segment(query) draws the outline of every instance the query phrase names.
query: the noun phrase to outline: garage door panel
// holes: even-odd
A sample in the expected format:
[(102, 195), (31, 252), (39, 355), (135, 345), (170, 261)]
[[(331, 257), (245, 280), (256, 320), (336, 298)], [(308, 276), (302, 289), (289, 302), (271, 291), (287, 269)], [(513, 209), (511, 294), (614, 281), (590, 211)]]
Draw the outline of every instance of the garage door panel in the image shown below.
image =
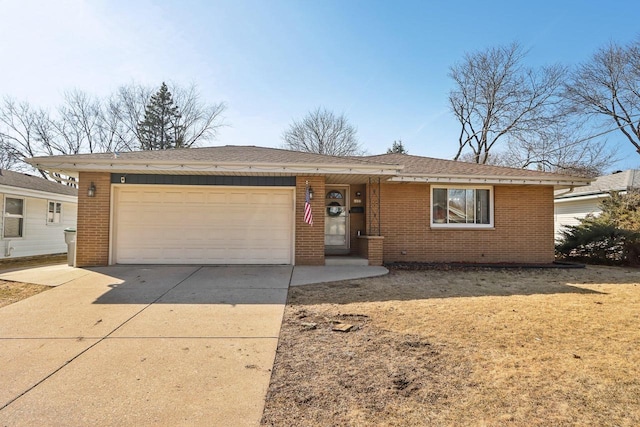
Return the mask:
[(194, 189), (184, 187), (134, 186), (116, 188), (115, 207), (115, 262), (120, 263), (161, 263), (236, 264), (288, 264), (292, 263), (293, 227), (293, 191), (289, 189), (260, 188), (256, 189), (226, 187)]

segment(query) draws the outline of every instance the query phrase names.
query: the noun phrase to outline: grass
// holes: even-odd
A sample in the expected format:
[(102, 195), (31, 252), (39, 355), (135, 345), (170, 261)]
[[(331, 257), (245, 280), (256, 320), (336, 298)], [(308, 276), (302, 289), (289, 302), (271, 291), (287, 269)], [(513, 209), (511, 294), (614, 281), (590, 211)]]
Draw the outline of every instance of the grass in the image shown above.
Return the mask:
[[(51, 288), (47, 286), (10, 281), (7, 281), (0, 279), (0, 308), (37, 294)], [(66, 254), (60, 255), (52, 255), (42, 256), (0, 260), (0, 274), (6, 271), (22, 268), (37, 267), (65, 262), (66, 260)]]
[[(640, 270), (611, 267), (592, 267), (568, 270), (459, 270), (391, 271), (389, 276), (291, 288), (262, 423), (266, 425), (505, 425), (513, 426), (562, 425), (636, 426), (640, 424)], [(340, 322), (356, 326), (351, 332), (333, 332), (333, 326)]]
[(37, 294), (51, 288), (50, 287), (41, 285), (32, 284), (0, 280), (0, 308)]
[(53, 255), (45, 255), (29, 257), (9, 258), (0, 259), (0, 274), (5, 270), (11, 270), (21, 268), (34, 267), (38, 267), (47, 265), (63, 263), (67, 261), (67, 254), (55, 254)]

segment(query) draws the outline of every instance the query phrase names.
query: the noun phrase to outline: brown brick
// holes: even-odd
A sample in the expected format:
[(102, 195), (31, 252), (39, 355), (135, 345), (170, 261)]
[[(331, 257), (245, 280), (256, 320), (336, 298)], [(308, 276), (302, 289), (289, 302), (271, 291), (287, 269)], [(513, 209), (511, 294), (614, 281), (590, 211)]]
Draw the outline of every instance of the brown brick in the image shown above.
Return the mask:
[(384, 237), (384, 262), (406, 261), (429, 262), (518, 263), (551, 263), (554, 259), (553, 214), (553, 186), (494, 186), (494, 229), (431, 229), (430, 224), (430, 186), (425, 184), (386, 184), (381, 187), (381, 233)]
[[(79, 267), (108, 265), (109, 253), (110, 196), (111, 192), (110, 173), (103, 173), (81, 172), (79, 176), (77, 233), (76, 264)], [(91, 198), (87, 196), (87, 190), (92, 182), (96, 188), (95, 197)]]
[[(295, 242), (295, 261), (296, 265), (324, 265), (324, 206), (325, 178), (322, 176), (296, 177), (296, 204), (295, 227), (296, 231)], [(312, 226), (304, 222), (304, 210), (306, 186), (307, 182), (314, 192), (314, 196), (311, 202), (313, 217), (313, 224)]]

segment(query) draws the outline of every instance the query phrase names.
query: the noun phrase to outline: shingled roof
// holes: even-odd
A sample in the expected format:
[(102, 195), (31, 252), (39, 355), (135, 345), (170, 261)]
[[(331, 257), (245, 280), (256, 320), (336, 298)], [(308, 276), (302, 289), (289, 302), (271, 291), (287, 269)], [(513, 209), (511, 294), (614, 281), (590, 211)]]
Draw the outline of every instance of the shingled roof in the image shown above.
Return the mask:
[(576, 197), (608, 193), (612, 191), (627, 191), (633, 189), (640, 189), (640, 170), (632, 169), (623, 171), (619, 171), (613, 174), (600, 176), (595, 179), (591, 184), (582, 187), (578, 187), (570, 193), (559, 194), (555, 199), (567, 199)]
[[(48, 162), (57, 160), (68, 162), (72, 161), (85, 162), (93, 161), (122, 162), (128, 161), (139, 162), (164, 162), (168, 161), (175, 162), (232, 164), (237, 163), (276, 164), (366, 164), (374, 163), (364, 158), (327, 155), (266, 147), (225, 145), (227, 146), (176, 149), (168, 150), (153, 150), (116, 153), (99, 153), (38, 157), (31, 159), (32, 163), (45, 158)], [(384, 160), (376, 163), (384, 164)]]
[(590, 181), (583, 178), (538, 171), (478, 164), (402, 154), (387, 154), (368, 156), (334, 156), (264, 147), (250, 146), (226, 146), (183, 149), (143, 151), (116, 153), (101, 153), (28, 158), (29, 163), (41, 169), (76, 174), (80, 171), (109, 171), (113, 173), (218, 174), (275, 174), (285, 175), (314, 174), (332, 176), (346, 184), (351, 176), (379, 176), (390, 181), (440, 182), (461, 183), (469, 182), (537, 184), (565, 187), (585, 185)]
[(58, 194), (73, 196), (77, 196), (77, 189), (66, 185), (61, 184), (38, 177), (18, 172), (2, 169), (4, 170), (0, 170), (0, 186), (4, 186), (20, 188)]
[(418, 156), (403, 154), (393, 153), (362, 157), (371, 161), (403, 165), (402, 175), (414, 175), (421, 176), (425, 175), (434, 176), (484, 176), (507, 177), (525, 177), (534, 179), (539, 178), (576, 178), (570, 176), (561, 174), (524, 169), (480, 164)]

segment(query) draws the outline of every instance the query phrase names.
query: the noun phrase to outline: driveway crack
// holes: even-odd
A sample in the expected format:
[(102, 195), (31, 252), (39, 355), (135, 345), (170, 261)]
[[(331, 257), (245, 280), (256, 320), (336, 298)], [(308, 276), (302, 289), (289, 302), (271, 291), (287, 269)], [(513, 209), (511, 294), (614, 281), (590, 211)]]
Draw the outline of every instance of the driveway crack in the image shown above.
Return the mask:
[(190, 278), (204, 267), (200, 266), (186, 277), (141, 309), (112, 330), (112, 331), (100, 338), (94, 343), (73, 357), (68, 360), (63, 364), (40, 380), (24, 391), (1, 406), (0, 407), (0, 412), (22, 397), (59, 372), (75, 360), (102, 342), (108, 338), (118, 330), (140, 314), (152, 305), (156, 303), (166, 295), (180, 285)]

